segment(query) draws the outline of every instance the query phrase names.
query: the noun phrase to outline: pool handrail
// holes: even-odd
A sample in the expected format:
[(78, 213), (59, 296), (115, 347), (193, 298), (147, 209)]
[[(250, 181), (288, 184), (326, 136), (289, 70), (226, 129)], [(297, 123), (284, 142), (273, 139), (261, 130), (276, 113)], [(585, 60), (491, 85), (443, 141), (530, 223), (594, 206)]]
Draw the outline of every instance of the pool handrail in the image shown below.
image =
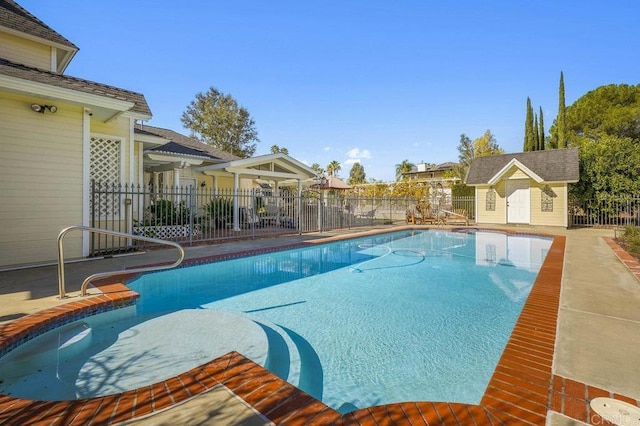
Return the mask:
[(63, 229), (59, 234), (57, 239), (58, 245), (58, 271), (59, 299), (66, 298), (64, 265), (63, 240), (65, 235), (72, 230), (79, 230), (143, 241), (159, 244), (169, 245), (175, 247), (179, 253), (178, 259), (173, 263), (169, 265), (161, 265), (144, 267), (108, 272), (98, 273), (91, 275), (84, 280), (81, 287), (81, 296), (87, 296), (87, 288), (90, 283), (96, 279), (109, 277), (126, 273), (131, 274), (169, 269), (175, 268), (181, 264), (184, 259), (185, 255), (184, 249), (177, 243), (170, 241), (113, 231), (79, 225), (74, 225)]

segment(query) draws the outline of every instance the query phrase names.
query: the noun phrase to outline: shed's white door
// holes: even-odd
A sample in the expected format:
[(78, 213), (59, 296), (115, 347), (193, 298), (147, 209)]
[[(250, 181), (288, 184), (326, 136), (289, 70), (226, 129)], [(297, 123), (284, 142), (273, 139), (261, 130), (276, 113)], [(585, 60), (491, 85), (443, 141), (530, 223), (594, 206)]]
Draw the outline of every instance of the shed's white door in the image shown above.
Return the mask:
[(506, 180), (507, 200), (507, 223), (515, 223), (530, 224), (530, 187), (528, 179), (519, 179), (515, 180)]

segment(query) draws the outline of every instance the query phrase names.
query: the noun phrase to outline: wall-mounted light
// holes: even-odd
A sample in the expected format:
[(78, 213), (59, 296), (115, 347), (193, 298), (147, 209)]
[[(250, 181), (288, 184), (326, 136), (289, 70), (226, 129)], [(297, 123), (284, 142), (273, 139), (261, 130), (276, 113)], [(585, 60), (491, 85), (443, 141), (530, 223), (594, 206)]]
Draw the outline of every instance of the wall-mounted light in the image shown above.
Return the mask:
[(37, 104), (33, 103), (35, 104), (31, 104), (31, 107), (32, 111), (39, 113), (43, 113), (44, 115), (45, 110), (49, 110), (52, 114), (53, 113), (57, 112), (57, 107), (54, 105), (45, 105)]

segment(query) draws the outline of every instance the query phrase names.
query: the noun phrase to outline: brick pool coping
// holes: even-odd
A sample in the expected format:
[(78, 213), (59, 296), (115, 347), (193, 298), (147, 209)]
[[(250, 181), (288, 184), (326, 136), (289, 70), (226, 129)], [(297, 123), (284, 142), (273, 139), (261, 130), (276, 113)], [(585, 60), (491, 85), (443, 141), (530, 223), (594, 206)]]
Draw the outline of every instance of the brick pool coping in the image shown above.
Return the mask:
[[(598, 396), (612, 397), (639, 406), (640, 401), (553, 374), (552, 369), (566, 237), (553, 235), (554, 240), (486, 390), (479, 405), (438, 402), (406, 402), (366, 408), (342, 415), (236, 352), (231, 352), (194, 369), (159, 383), (118, 394), (95, 398), (70, 401), (31, 401), (0, 394), (0, 424), (111, 424), (147, 416), (188, 400), (221, 383), (275, 424), (328, 424), (351, 425), (403, 424), (421, 425), (430, 424), (463, 425), (474, 424), (545, 424), (548, 411), (552, 410), (574, 419), (593, 424), (609, 424), (590, 410), (589, 401)], [(98, 285), (102, 294), (45, 310), (0, 326), (0, 356), (33, 337), (55, 327), (93, 314), (134, 304), (139, 295), (120, 283)], [(305, 246), (317, 242), (307, 242), (267, 249), (220, 255), (188, 262), (193, 264)], [(640, 265), (611, 239), (604, 239), (622, 261), (640, 280)], [(323, 240), (336, 240), (354, 237), (347, 235)], [(418, 227), (404, 227), (403, 229), (425, 229)], [(490, 230), (514, 234), (524, 233)]]

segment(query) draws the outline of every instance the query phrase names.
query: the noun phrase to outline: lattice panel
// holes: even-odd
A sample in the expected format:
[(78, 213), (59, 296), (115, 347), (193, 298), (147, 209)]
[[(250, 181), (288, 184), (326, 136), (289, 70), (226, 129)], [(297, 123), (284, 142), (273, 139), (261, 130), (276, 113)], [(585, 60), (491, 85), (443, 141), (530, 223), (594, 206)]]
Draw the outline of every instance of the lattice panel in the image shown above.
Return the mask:
[[(116, 184), (120, 182), (120, 140), (103, 137), (92, 136), (90, 140), (90, 179), (95, 181), (103, 185), (110, 184)], [(117, 203), (117, 198), (111, 197), (101, 192), (97, 197), (91, 200), (92, 215), (104, 218), (115, 219), (119, 218), (119, 206)]]
[(92, 136), (90, 143), (90, 179), (100, 182), (107, 183), (116, 183), (120, 181), (120, 140), (116, 139), (110, 139), (106, 137), (96, 137)]

